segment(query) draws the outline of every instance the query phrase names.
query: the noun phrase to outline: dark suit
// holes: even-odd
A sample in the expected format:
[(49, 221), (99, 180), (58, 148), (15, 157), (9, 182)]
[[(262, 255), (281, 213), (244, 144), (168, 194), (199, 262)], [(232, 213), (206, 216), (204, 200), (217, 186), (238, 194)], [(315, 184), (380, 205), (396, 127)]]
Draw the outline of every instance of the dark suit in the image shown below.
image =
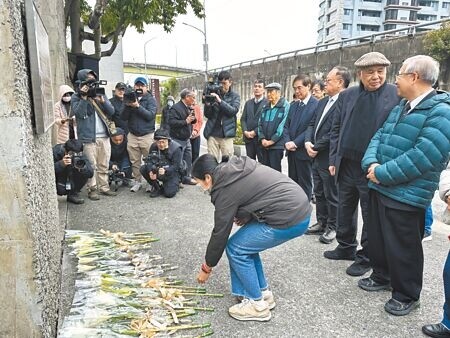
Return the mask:
[(262, 100), (257, 104), (255, 103), (255, 99), (253, 98), (245, 102), (242, 115), (240, 120), (241, 124), (242, 131), (255, 131), (256, 134), (254, 138), (250, 139), (246, 138), (243, 134), (243, 139), (245, 143), (247, 156), (253, 159), (257, 158), (261, 163), (262, 156), (261, 151), (261, 147), (258, 141), (257, 128), (258, 130), (258, 122), (263, 108), (268, 102), (266, 98), (262, 98)]
[(311, 96), (310, 97), (307, 104), (302, 106), (302, 101), (296, 101), (290, 108), (287, 120), (284, 128), (284, 132), (286, 136), (286, 142), (293, 141), (297, 147), (295, 151), (287, 151), (288, 163), (288, 173), (289, 177), (300, 185), (305, 192), (309, 200), (311, 199), (312, 189), (312, 172), (311, 159), (307, 153), (304, 146), (306, 131), (317, 108), (318, 100)]
[(316, 112), (306, 132), (305, 142), (311, 142), (314, 146), (312, 149), (319, 152), (313, 160), (312, 170), (314, 185), (314, 193), (316, 197), (316, 217), (319, 223), (333, 230), (336, 230), (336, 222), (338, 201), (337, 198), (337, 189), (333, 176), (331, 176), (328, 169), (329, 165), (329, 148), (330, 132), (336, 108), (336, 102), (334, 102), (322, 119), (322, 116), (330, 98), (326, 97), (318, 102)]
[[(364, 89), (362, 85), (349, 88), (342, 92), (340, 94), (336, 104), (336, 110), (330, 135), (330, 166), (335, 166), (336, 170), (335, 179), (338, 186), (338, 203), (337, 240), (339, 244), (337, 248), (349, 254), (356, 253), (355, 263), (369, 264), (368, 251), (367, 231), (369, 198), (366, 174), (362, 170), (360, 161), (356, 161), (340, 156), (340, 149), (342, 138), (344, 132), (355, 133), (359, 133), (364, 132), (359, 130), (349, 130), (346, 128), (351, 114), (359, 114), (353, 109), (361, 93)], [(376, 119), (377, 129), (382, 126), (392, 108), (397, 105), (400, 99), (397, 95), (397, 87), (388, 83), (380, 99), (382, 102), (379, 106)], [(357, 224), (353, 222), (353, 218), (358, 206), (358, 200), (362, 209), (363, 225), (361, 237), (361, 243), (362, 249), (356, 252), (358, 244), (356, 239), (357, 229)], [(370, 109), (374, 107), (366, 107)]]
[(190, 137), (192, 133), (192, 124), (193, 123), (189, 124), (185, 121), (191, 112), (191, 110), (180, 100), (169, 109), (168, 114), (167, 122), (169, 127), (170, 133), (170, 137), (182, 147), (182, 157), (186, 164), (186, 177), (182, 178), (183, 181), (190, 181), (190, 173), (192, 165), (192, 149), (190, 141)]

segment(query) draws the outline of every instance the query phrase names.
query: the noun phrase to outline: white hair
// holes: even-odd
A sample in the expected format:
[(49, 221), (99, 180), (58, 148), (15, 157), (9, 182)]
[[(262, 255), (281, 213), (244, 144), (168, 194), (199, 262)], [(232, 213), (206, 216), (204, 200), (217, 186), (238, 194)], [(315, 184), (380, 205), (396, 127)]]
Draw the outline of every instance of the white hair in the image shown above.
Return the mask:
[(439, 75), (439, 63), (433, 58), (429, 56), (425, 55), (417, 55), (406, 59), (403, 63), (405, 68), (403, 73), (417, 73), (420, 79), (433, 85), (435, 84), (438, 79)]

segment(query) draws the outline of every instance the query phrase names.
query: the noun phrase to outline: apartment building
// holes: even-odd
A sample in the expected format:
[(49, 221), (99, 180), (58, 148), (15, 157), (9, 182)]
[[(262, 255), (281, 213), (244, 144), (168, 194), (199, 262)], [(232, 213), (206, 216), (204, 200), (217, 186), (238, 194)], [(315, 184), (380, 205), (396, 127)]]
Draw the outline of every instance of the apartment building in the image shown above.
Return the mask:
[[(379, 32), (404, 27), (415, 24), (447, 18), (450, 16), (450, 0), (321, 0), (320, 5), (318, 36), (317, 44), (339, 41), (368, 34), (372, 32)], [(431, 26), (428, 28), (435, 28)]]

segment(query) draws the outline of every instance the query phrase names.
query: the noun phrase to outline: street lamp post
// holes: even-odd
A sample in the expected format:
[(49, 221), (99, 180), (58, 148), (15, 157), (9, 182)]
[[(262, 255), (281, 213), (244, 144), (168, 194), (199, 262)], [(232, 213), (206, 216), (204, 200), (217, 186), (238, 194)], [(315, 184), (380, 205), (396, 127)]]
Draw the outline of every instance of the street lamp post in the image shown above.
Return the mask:
[(153, 40), (157, 38), (158, 37), (154, 37), (148, 40), (144, 43), (144, 69), (146, 78), (148, 79), (147, 68), (147, 63), (146, 48), (148, 43)]
[[(203, 22), (204, 30), (202, 30), (199, 28), (190, 24), (183, 22), (183, 24), (192, 28), (198, 31), (203, 34), (204, 38), (203, 51), (203, 57), (205, 64), (205, 79), (207, 82), (208, 76), (208, 66), (209, 54), (207, 41), (206, 28), (206, 16), (205, 14)], [(203, 6), (205, 9), (205, 1), (203, 1)]]

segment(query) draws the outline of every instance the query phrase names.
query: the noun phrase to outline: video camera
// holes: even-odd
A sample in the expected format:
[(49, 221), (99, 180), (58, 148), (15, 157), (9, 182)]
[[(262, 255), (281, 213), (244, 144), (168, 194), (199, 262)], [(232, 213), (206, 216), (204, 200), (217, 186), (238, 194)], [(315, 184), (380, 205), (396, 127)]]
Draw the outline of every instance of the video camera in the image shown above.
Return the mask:
[(154, 175), (158, 175), (158, 172), (160, 168), (168, 169), (169, 168), (169, 164), (166, 159), (162, 157), (159, 151), (151, 151), (148, 156), (145, 162), (150, 165), (150, 170)]
[(88, 88), (87, 96), (91, 98), (95, 98), (97, 96), (101, 95), (105, 95), (105, 90), (102, 86), (101, 88), (100, 85), (106, 85), (107, 81), (106, 80), (102, 80), (98, 81), (94, 79), (89, 79), (81, 82), (79, 88), (81, 88), (85, 85), (89, 87)]
[(136, 102), (138, 99), (139, 96), (140, 98), (143, 94), (143, 90), (141, 89), (137, 89), (135, 90), (131, 89), (127, 89), (124, 94), (124, 100), (123, 98), (124, 104), (128, 104)]
[(207, 103), (211, 104), (215, 102), (215, 97), (210, 94), (215, 93), (220, 96), (221, 96), (221, 91), (222, 87), (219, 81), (218, 77), (218, 73), (214, 73), (214, 74), (208, 76), (208, 81), (206, 82), (205, 87), (203, 94), (203, 103)]
[(71, 158), (71, 166), (79, 170), (83, 169), (86, 165), (86, 161), (81, 157), (83, 156), (82, 152), (76, 153), (78, 152), (69, 151), (69, 154)]

